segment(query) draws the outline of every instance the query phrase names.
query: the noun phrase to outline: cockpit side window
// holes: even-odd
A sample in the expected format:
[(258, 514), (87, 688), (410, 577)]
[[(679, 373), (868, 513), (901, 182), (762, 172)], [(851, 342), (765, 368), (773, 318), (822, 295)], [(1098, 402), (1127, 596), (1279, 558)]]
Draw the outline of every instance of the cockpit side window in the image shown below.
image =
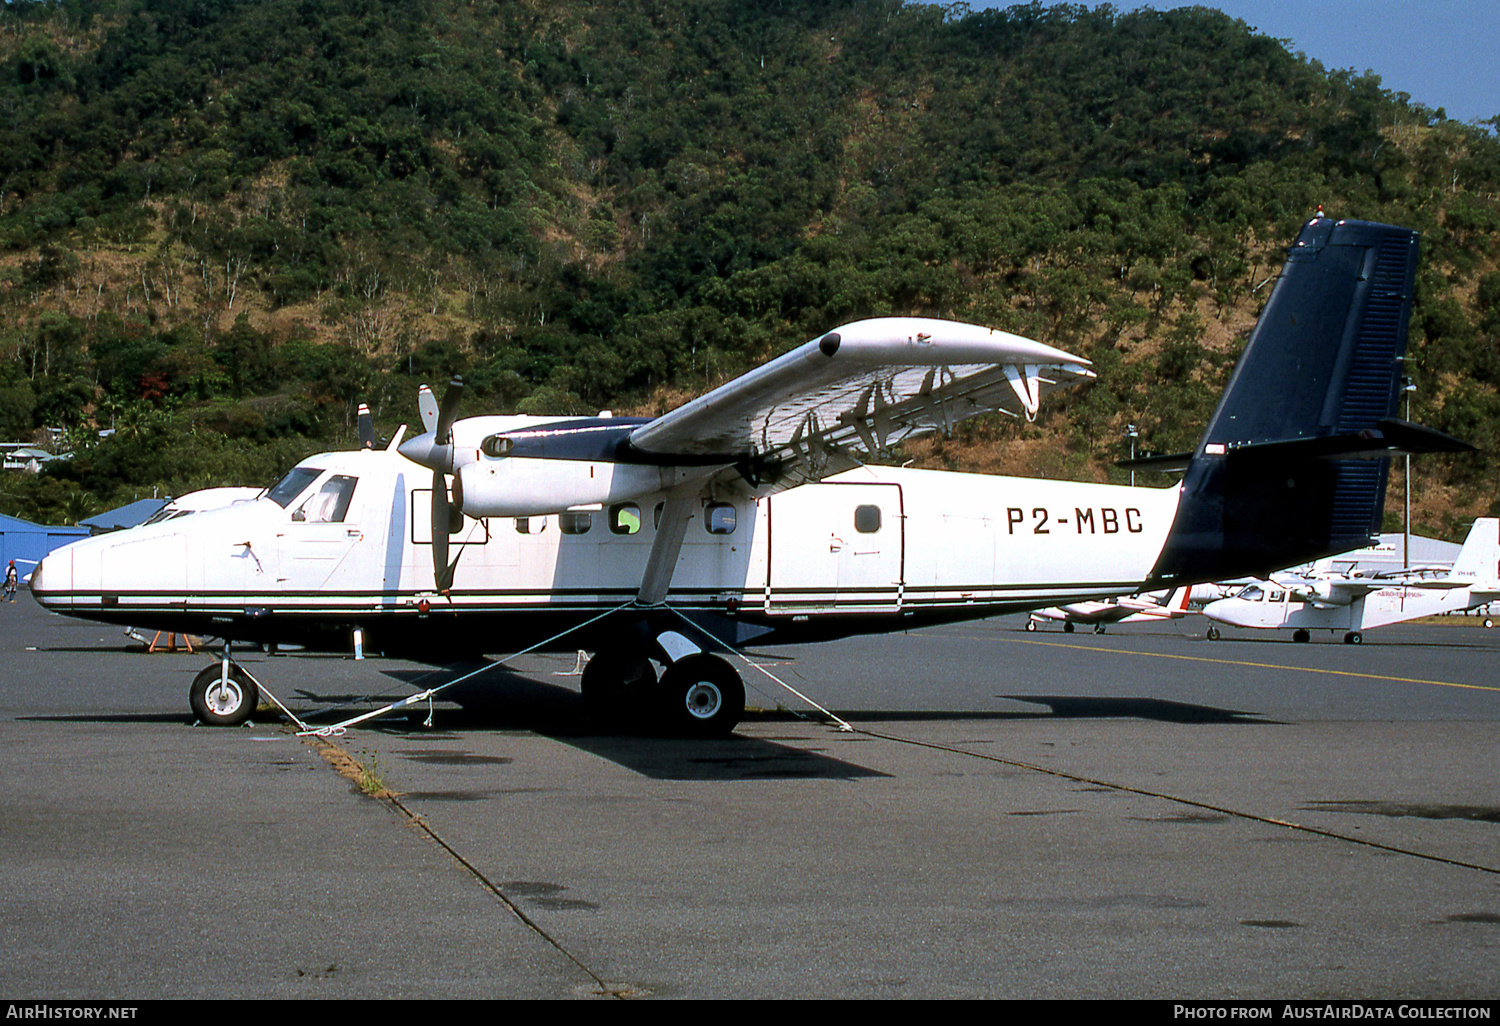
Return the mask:
[(294, 521), (334, 523), (343, 522), (351, 501), (357, 481), (355, 477), (343, 475), (335, 475), (328, 478), (317, 492), (306, 500), (291, 516)]
[(1247, 601), (1259, 601), (1264, 599), (1264, 593), (1260, 587), (1256, 585), (1249, 585), (1240, 592), (1238, 597)]
[(307, 467), (295, 467), (269, 491), (268, 497), (283, 508), (287, 508), (308, 486), (322, 474), (322, 469)]

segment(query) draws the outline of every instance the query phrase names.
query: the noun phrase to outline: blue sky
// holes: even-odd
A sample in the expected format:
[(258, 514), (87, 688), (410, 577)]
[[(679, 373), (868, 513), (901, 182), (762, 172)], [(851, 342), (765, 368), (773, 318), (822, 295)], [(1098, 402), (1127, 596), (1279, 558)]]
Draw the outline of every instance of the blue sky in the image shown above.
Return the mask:
[[(1375, 71), (1387, 90), (1405, 92), (1430, 108), (1443, 108), (1448, 116), (1464, 122), (1500, 116), (1500, 0), (1204, 0), (1201, 6), (1217, 8), (1274, 38), (1290, 41), (1290, 49), (1319, 60), (1325, 67)], [(1173, 0), (1138, 3), (1124, 0), (1113, 5), (1122, 12), (1143, 7), (1166, 9), (1194, 5)], [(968, 0), (973, 9), (1011, 6), (1011, 2)]]

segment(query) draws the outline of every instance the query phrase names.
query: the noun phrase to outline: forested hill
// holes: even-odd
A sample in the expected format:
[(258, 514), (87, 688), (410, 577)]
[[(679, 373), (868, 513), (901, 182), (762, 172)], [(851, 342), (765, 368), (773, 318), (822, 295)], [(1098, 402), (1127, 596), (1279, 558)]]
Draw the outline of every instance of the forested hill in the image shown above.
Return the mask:
[[(1397, 222), (1425, 233), (1412, 341), (1416, 418), (1494, 450), (1500, 442), (1500, 145), (1487, 127), (1463, 125), (1382, 89), (1376, 77), (1326, 70), (1217, 11), (1027, 6), (980, 12), (879, 0), (8, 0), (0, 19), (0, 437), (29, 438), (41, 427), (66, 427), (76, 456), (58, 471), (0, 482), (0, 509), (25, 515), (71, 519), (140, 493), (266, 480), (307, 452), (347, 443), (354, 402), (370, 400), (383, 431), (414, 417), (416, 384), (460, 371), (471, 386), (465, 413), (662, 409), (843, 321), (880, 314), (924, 314), (980, 321), (1075, 351), (1096, 361), (1100, 382), (1059, 400), (1035, 427), (993, 420), (905, 452), (925, 464), (1108, 479), (1131, 422), (1148, 450), (1185, 448), (1203, 422), (1298, 224), (1314, 212)], [(1424, 528), (1450, 534), (1471, 515), (1500, 512), (1500, 456), (1422, 462), (1416, 497)]]

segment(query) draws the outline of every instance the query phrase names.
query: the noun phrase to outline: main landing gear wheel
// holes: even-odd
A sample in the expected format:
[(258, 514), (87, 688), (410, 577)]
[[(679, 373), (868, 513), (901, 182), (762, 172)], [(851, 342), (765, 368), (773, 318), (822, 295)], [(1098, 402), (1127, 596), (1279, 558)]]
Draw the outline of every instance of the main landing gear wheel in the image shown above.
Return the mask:
[(228, 679), (223, 679), (222, 665), (217, 663), (205, 668), (196, 676), (190, 688), (190, 704), (197, 719), (204, 724), (215, 726), (237, 726), (249, 720), (256, 708), (259, 700), (258, 687), (239, 666), (231, 664)]
[(1217, 627), (1209, 627), (1206, 632), (1206, 636), (1207, 640), (1214, 641), (1219, 640), (1221, 635)]
[(1305, 629), (1296, 629), (1293, 634), (1293, 641), (1297, 643), (1307, 643), (1310, 639), (1310, 633)]
[(1494, 622), (1493, 618), (1486, 617), (1483, 622), (1483, 627), (1486, 629), (1490, 629), (1494, 627)]
[(697, 654), (687, 656), (671, 664), (662, 675), (658, 689), (660, 706), (666, 715), (666, 724), (671, 731), (682, 736), (699, 738), (724, 737), (731, 733), (743, 714), (745, 697), (743, 685), (737, 672), (724, 660), (712, 655)]
[(1354, 645), (1358, 645), (1362, 643), (1362, 634), (1356, 631), (1346, 632), (1343, 639), (1344, 643)]
[(601, 726), (622, 727), (632, 719), (638, 718), (650, 704), (657, 681), (656, 670), (649, 660), (641, 657), (637, 660), (601, 651), (588, 661), (581, 675), (580, 684), (586, 715)]
[(1064, 632), (1069, 633), (1073, 633), (1075, 628), (1072, 622), (1064, 621), (1063, 628)]
[(1028, 619), (1025, 625), (1025, 630), (1028, 632), (1035, 632), (1037, 629), (1036, 621)]

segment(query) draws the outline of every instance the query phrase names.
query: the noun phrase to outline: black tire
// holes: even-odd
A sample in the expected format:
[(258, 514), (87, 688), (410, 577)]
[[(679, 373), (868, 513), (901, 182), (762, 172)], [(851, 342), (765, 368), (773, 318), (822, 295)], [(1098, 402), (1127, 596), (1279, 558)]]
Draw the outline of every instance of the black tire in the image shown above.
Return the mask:
[(222, 671), (221, 664), (216, 663), (206, 668), (196, 676), (190, 688), (190, 705), (198, 721), (210, 726), (237, 726), (249, 720), (255, 711), (259, 702), (258, 687), (238, 665), (231, 664), (229, 678), (224, 686), (220, 686)]
[(743, 716), (745, 696), (742, 681), (732, 666), (719, 657), (703, 654), (685, 657), (670, 665), (662, 675), (658, 688), (659, 707), (665, 715), (665, 726), (675, 735), (698, 738), (728, 737)]
[(1029, 632), (1035, 632), (1037, 629), (1036, 621), (1029, 619), (1028, 620), (1025, 625), (1025, 630)]
[(609, 652), (599, 652), (587, 662), (581, 675), (580, 684), (586, 715), (599, 726), (624, 730), (639, 720), (651, 704), (657, 682), (656, 670), (649, 660), (641, 657), (637, 660)]
[(1106, 633), (1106, 628), (1104, 624), (1096, 624), (1093, 628), (1093, 633), (1097, 635), (1102, 635)]
[(1069, 633), (1073, 633), (1075, 629), (1074, 624), (1068, 621), (1064, 621), (1063, 628), (1064, 632)]
[(1346, 632), (1344, 639), (1344, 643), (1354, 645), (1358, 645), (1362, 643), (1362, 634), (1356, 631)]
[(1206, 632), (1206, 639), (1212, 641), (1218, 641), (1221, 635), (1217, 627), (1210, 626)]
[(1494, 627), (1494, 619), (1486, 617), (1483, 622), (1483, 628), (1490, 629)]
[(1310, 641), (1310, 633), (1305, 629), (1296, 629), (1293, 634), (1293, 641), (1297, 643), (1306, 643)]

